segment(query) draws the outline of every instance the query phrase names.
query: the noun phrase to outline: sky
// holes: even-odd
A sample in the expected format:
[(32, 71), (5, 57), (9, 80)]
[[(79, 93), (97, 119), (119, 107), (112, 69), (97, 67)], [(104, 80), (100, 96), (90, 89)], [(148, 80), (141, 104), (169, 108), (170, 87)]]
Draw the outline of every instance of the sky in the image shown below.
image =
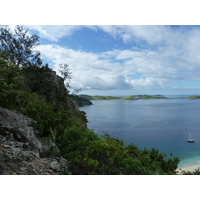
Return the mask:
[(82, 89), (81, 93), (92, 95), (111, 95), (120, 96), (125, 95), (148, 94), (175, 95), (196, 95), (200, 94), (200, 26), (185, 25), (181, 26), (159, 25), (27, 25), (23, 27), (29, 29), (30, 33), (40, 36), (40, 44), (37, 48), (41, 53), (44, 63), (48, 63), (59, 75), (58, 64), (67, 64), (72, 74), (72, 79), (70, 80), (71, 90), (78, 89)]

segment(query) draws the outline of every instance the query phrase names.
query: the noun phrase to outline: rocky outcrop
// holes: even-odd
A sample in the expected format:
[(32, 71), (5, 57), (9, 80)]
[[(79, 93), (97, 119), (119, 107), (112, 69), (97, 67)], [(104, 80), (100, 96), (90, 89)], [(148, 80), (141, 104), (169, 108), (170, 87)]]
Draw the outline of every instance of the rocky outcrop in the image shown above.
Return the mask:
[(67, 160), (60, 156), (59, 151), (54, 143), (49, 141), (45, 138), (40, 138), (37, 131), (33, 127), (34, 121), (30, 118), (19, 113), (15, 111), (13, 111), (0, 107), (0, 174), (9, 175), (13, 174), (30, 175), (53, 175), (59, 174), (67, 170)]
[(83, 97), (78, 97), (78, 103), (79, 107), (82, 107), (88, 105), (93, 105), (93, 103), (89, 100)]
[(71, 97), (70, 97), (76, 105), (76, 106), (78, 110), (80, 106), (81, 107), (89, 105), (93, 105), (93, 104), (89, 99), (76, 95), (71, 95)]

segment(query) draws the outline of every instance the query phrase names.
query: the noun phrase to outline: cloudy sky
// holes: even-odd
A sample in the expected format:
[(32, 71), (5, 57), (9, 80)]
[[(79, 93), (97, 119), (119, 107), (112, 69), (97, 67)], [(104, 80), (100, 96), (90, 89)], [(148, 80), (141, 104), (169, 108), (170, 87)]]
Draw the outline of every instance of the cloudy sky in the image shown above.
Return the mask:
[(123, 95), (146, 94), (180, 95), (183, 94), (200, 94), (200, 26), (195, 26), (133, 25), (79, 25), (31, 25), (26, 27), (32, 33), (37, 34), (40, 38), (40, 44), (37, 48), (41, 53), (45, 63), (49, 63), (49, 66), (58, 72), (58, 64), (67, 63), (72, 73), (72, 79), (70, 83), (72, 90), (79, 88), (83, 89), (81, 93), (93, 95)]

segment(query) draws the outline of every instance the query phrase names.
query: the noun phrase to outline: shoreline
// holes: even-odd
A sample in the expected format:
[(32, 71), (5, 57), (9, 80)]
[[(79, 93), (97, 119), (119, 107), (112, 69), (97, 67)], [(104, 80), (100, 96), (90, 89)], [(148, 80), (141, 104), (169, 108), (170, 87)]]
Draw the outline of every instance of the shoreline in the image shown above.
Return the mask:
[(194, 172), (196, 169), (200, 169), (200, 156), (196, 156), (198, 157), (194, 157), (187, 159), (185, 159), (180, 162), (178, 167), (176, 171), (177, 171), (178, 174), (180, 174), (184, 171)]
[(198, 169), (200, 169), (200, 164), (198, 165), (187, 166), (183, 167), (185, 166), (181, 167), (178, 167), (176, 171), (178, 175), (179, 174), (182, 174), (183, 171), (188, 172), (186, 171), (193, 172)]

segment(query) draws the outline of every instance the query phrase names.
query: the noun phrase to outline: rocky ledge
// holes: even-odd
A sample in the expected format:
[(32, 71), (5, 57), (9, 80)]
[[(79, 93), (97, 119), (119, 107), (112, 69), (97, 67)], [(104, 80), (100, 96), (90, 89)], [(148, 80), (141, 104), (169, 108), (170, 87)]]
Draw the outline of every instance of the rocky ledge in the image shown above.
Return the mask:
[(38, 132), (34, 129), (32, 125), (34, 121), (30, 118), (19, 113), (15, 111), (13, 111), (0, 107), (0, 174), (5, 175), (55, 175), (60, 174), (64, 171), (67, 171), (67, 160), (63, 158), (60, 154), (58, 149), (54, 143), (45, 138), (41, 138), (38, 136)]

